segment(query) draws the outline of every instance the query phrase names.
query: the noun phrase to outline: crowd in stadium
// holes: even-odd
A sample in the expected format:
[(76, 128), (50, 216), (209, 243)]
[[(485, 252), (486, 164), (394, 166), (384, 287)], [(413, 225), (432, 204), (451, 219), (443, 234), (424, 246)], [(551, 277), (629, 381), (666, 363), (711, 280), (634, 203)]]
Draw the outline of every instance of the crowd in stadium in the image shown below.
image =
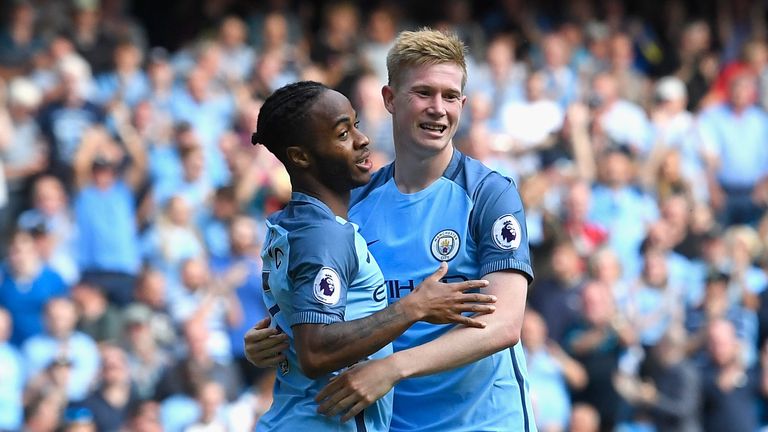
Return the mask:
[(263, 147), (249, 144), (261, 103), (275, 88), (299, 80), (317, 80), (348, 95), (357, 110), (361, 129), (370, 137), (377, 167), (393, 159), (391, 120), (379, 92), (387, 81), (386, 54), (398, 32), (426, 25), (458, 34), (469, 48), (467, 102), (454, 144), (461, 151), (516, 181), (524, 203), (536, 279), (530, 287), (522, 334), (537, 425), (541, 431), (754, 431), (768, 426), (768, 24), (765, 1), (621, 1), (616, 0), (443, 2), (438, 12), (429, 1), (345, 2), (294, 0), (200, 2), (196, 10), (184, 2), (167, 2), (156, 15), (140, 0), (3, 1), (0, 40), (0, 431), (249, 431), (270, 404), (273, 371), (253, 368), (243, 354), (243, 334), (264, 316), (260, 252), (265, 217), (290, 199), (290, 184), (282, 165)]

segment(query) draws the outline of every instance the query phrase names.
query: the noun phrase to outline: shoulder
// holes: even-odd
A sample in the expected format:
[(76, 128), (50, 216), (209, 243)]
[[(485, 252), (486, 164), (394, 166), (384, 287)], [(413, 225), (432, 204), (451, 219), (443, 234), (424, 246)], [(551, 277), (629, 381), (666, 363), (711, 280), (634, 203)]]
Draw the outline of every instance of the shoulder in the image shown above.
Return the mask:
[(468, 196), (475, 200), (489, 194), (500, 193), (509, 188), (515, 186), (513, 181), (494, 170), (488, 167), (481, 162), (456, 151), (457, 155), (454, 160), (446, 171), (444, 177), (453, 182), (465, 190)]
[(338, 255), (347, 251), (354, 250), (354, 242), (355, 232), (354, 227), (350, 222), (345, 223), (329, 215), (318, 208), (310, 208), (313, 206), (302, 206), (307, 207), (298, 212), (289, 207), (271, 221), (278, 224), (287, 231), (287, 239), (292, 255), (296, 254), (304, 256), (317, 255)]
[(301, 242), (302, 243), (310, 242), (314, 243), (335, 244), (343, 243), (347, 241), (354, 242), (354, 227), (349, 223), (344, 224), (331, 220), (324, 220), (290, 232), (288, 236), (291, 243)]

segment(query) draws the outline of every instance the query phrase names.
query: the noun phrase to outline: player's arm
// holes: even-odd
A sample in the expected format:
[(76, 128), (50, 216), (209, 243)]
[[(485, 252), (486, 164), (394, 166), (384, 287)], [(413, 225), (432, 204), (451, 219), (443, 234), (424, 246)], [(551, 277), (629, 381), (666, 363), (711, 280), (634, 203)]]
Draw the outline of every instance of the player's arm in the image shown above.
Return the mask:
[(463, 292), (469, 289), (482, 288), (488, 285), (487, 281), (481, 280), (452, 283), (441, 283), (440, 279), (447, 273), (447, 265), (442, 264), (438, 270), (418, 285), (414, 292), (382, 310), (367, 317), (351, 321), (328, 324), (302, 324), (293, 326), (296, 350), (302, 369), (306, 375), (312, 378), (337, 370), (355, 363), (376, 352), (399, 336), (416, 321), (426, 321), (434, 323), (453, 323), (462, 324), (468, 327), (485, 327), (485, 321), (465, 316), (461, 312), (469, 312), (487, 314), (495, 311), (495, 306), (491, 304), (497, 299), (493, 295)]
[(522, 274), (512, 271), (501, 271), (488, 274), (483, 278), (489, 281), (489, 286), (483, 291), (496, 297), (497, 310), (492, 314), (476, 317), (487, 325), (483, 328), (457, 327), (431, 342), (398, 352), (386, 358), (368, 362), (350, 369), (330, 383), (317, 395), (316, 400), (320, 403), (318, 411), (330, 417), (343, 412), (342, 421), (348, 420), (384, 395), (398, 382), (403, 379), (441, 372), (471, 363), (514, 345), (519, 341), (528, 281)]
[(528, 284), (533, 277), (528, 248), (524, 214), (521, 201), (514, 184), (498, 175), (490, 176), (478, 190), (474, 214), (469, 221), (471, 233), (478, 243), (478, 258), (484, 278), (490, 282), (484, 292), (495, 296), (497, 308), (495, 313), (476, 318), (487, 325), (483, 328), (457, 327), (428, 343), (398, 352), (387, 358), (362, 364), (347, 371), (325, 387), (317, 396), (320, 412), (327, 415), (343, 414), (342, 419), (350, 418), (387, 392), (397, 382), (403, 379), (441, 372), (471, 363), (514, 345), (519, 341)]

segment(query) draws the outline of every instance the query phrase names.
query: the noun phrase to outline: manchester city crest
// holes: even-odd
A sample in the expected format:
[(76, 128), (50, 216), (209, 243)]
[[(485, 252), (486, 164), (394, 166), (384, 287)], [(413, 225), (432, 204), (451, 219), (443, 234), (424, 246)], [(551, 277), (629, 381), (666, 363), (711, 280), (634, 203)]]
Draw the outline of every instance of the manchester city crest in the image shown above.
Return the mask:
[(508, 214), (498, 218), (494, 223), (492, 229), (492, 237), (496, 246), (504, 250), (512, 250), (516, 249), (520, 246), (522, 239), (521, 225), (513, 215)]
[(438, 261), (451, 261), (457, 254), (460, 247), (460, 239), (458, 234), (456, 231), (448, 229), (441, 231), (434, 236), (431, 243), (431, 253)]
[(313, 288), (314, 297), (322, 303), (329, 305), (334, 305), (339, 301), (341, 288), (341, 284), (340, 279), (336, 271), (328, 267), (323, 267), (316, 276), (314, 281)]

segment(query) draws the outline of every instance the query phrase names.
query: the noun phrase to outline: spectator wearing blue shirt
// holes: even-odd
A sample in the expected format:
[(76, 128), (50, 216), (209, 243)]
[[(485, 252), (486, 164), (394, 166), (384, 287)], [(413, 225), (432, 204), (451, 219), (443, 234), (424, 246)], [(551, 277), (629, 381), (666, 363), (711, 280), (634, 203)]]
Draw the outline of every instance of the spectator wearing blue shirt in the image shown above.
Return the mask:
[(76, 260), (76, 253), (75, 244), (77, 236), (77, 231), (75, 221), (70, 209), (67, 194), (62, 183), (58, 178), (49, 175), (45, 175), (36, 179), (33, 185), (33, 207), (21, 213), (18, 219), (19, 228), (31, 232), (36, 239), (42, 258), (50, 268), (60, 275), (69, 286), (78, 281), (80, 276), (79, 270)]
[(255, 60), (255, 54), (254, 50), (246, 41), (248, 37), (248, 30), (243, 20), (236, 16), (232, 15), (226, 17), (222, 22), (219, 28), (217, 41), (221, 50), (220, 71), (226, 80), (241, 82), (247, 79), (253, 68)]
[(581, 90), (579, 86), (579, 78), (569, 65), (571, 54), (567, 43), (562, 36), (556, 33), (550, 33), (543, 38), (542, 45), (543, 64), (540, 70), (544, 76), (545, 80), (546, 94), (548, 99), (558, 102), (564, 111), (568, 106), (577, 99), (580, 94)]
[(681, 287), (670, 275), (666, 257), (661, 249), (650, 247), (644, 251), (642, 273), (636, 282), (631, 286), (622, 314), (631, 322), (638, 335), (640, 344), (648, 347), (655, 345), (672, 324), (682, 322), (684, 309), (684, 294)]
[(728, 102), (713, 107), (701, 113), (698, 120), (700, 136), (707, 160), (710, 190), (711, 204), (718, 213), (718, 218), (724, 225), (737, 224), (756, 224), (768, 205), (768, 133), (768, 115), (761, 109), (753, 104), (757, 89), (755, 79), (749, 74), (739, 74), (730, 80), (728, 88)]
[(17, 231), (10, 238), (10, 244), (8, 257), (0, 272), (0, 306), (7, 308), (14, 324), (11, 339), (12, 344), (18, 347), (30, 337), (43, 331), (43, 314), (44, 306), (52, 297), (68, 295), (68, 289), (61, 277), (43, 264), (37, 251), (32, 237), (29, 233), (22, 231)]
[(185, 121), (194, 126), (195, 131), (200, 137), (204, 151), (206, 164), (206, 173), (211, 181), (217, 185), (226, 183), (229, 176), (224, 158), (218, 146), (219, 139), (231, 123), (235, 112), (235, 105), (230, 95), (226, 93), (222, 94), (214, 92), (212, 78), (202, 67), (197, 67), (187, 75), (185, 87), (176, 89), (171, 99), (171, 111), (175, 121)]
[(76, 161), (76, 176), (79, 190), (75, 199), (74, 211), (79, 233), (77, 248), (83, 278), (104, 288), (110, 300), (119, 305), (124, 305), (131, 301), (136, 276), (140, 266), (140, 247), (137, 228), (134, 192), (142, 184), (144, 176), (145, 156), (142, 143), (126, 118), (117, 122), (120, 137), (131, 160), (121, 166), (124, 156), (123, 150), (106, 131), (100, 128), (91, 129), (85, 136)]
[(183, 197), (191, 207), (194, 219), (200, 217), (209, 202), (214, 190), (214, 185), (206, 174), (206, 159), (205, 152), (200, 146), (189, 146), (180, 150), (180, 157), (182, 172), (180, 178), (172, 179), (156, 184), (153, 189), (153, 200), (156, 206), (164, 206), (167, 200), (173, 195)]
[(141, 101), (148, 97), (150, 93), (150, 84), (145, 72), (141, 69), (142, 55), (140, 48), (131, 41), (127, 40), (119, 43), (115, 48), (113, 56), (115, 69), (96, 76), (96, 98), (103, 106), (108, 106), (114, 103), (124, 103), (130, 107), (134, 107)]
[(190, 207), (185, 198), (177, 194), (165, 202), (163, 212), (158, 217), (154, 225), (145, 232), (142, 238), (142, 254), (145, 260), (153, 267), (165, 273), (167, 277), (171, 278), (177, 274), (180, 264), (187, 259), (204, 255), (205, 251), (204, 245), (193, 222)]
[(243, 347), (243, 341), (246, 333), (254, 323), (259, 321), (267, 316), (262, 291), (262, 268), (260, 255), (260, 245), (255, 221), (247, 216), (236, 216), (230, 225), (228, 231), (230, 248), (228, 253), (211, 259), (211, 269), (214, 274), (220, 277), (225, 277), (239, 276), (234, 289), (242, 311), (242, 318), (239, 324), (230, 326), (228, 332), (232, 349), (232, 356), (237, 361), (243, 375), (249, 383), (253, 383), (264, 371), (255, 368), (247, 361)]
[(633, 165), (629, 150), (625, 147), (609, 147), (598, 159), (599, 182), (594, 185), (589, 219), (605, 227), (609, 233), (608, 243), (620, 258), (625, 277), (630, 278), (638, 274), (637, 252), (646, 234), (647, 225), (658, 218), (657, 204), (647, 195), (637, 188), (631, 185)]
[(21, 349), (27, 371), (27, 377), (33, 377), (44, 371), (55, 359), (63, 356), (72, 362), (71, 374), (67, 386), (67, 398), (73, 402), (82, 400), (87, 396), (99, 370), (100, 358), (96, 344), (92, 338), (74, 329), (78, 318), (76, 308), (72, 300), (62, 297), (52, 299), (46, 304), (45, 315), (46, 330), (26, 340)]
[(22, 395), (25, 373), (22, 359), (18, 351), (9, 341), (12, 325), (11, 316), (7, 310), (0, 306), (0, 430), (21, 430), (23, 414)]
[(237, 215), (239, 205), (237, 201), (235, 188), (231, 186), (225, 186), (217, 189), (214, 193), (211, 209), (206, 211), (200, 219), (198, 223), (207, 250), (212, 257), (225, 257), (229, 256), (231, 247), (229, 233), (230, 224)]

